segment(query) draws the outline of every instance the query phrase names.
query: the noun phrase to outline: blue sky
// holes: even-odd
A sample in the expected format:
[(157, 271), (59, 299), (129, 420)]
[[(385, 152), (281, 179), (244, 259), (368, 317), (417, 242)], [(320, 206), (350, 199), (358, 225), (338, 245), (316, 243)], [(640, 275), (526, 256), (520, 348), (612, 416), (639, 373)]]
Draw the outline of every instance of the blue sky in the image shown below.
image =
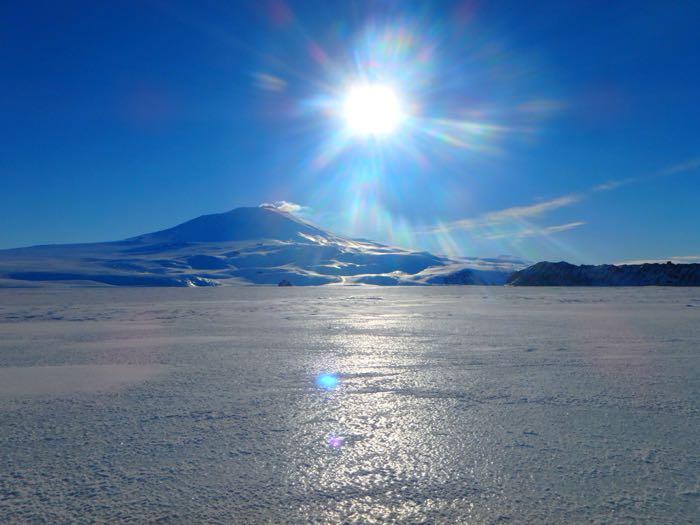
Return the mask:
[[(700, 38), (697, 31), (700, 8), (691, 2), (542, 2), (533, 7), (523, 2), (272, 2), (18, 2), (0, 7), (0, 115), (3, 125), (0, 137), (0, 248), (50, 243), (114, 240), (170, 226), (202, 214), (279, 201), (295, 203), (295, 212), (334, 232), (438, 252), (474, 256), (512, 254), (534, 260), (565, 260), (590, 263), (700, 255)], [(349, 85), (359, 82), (389, 83), (399, 92), (408, 116), (404, 126), (385, 139), (348, 136), (337, 110)]]

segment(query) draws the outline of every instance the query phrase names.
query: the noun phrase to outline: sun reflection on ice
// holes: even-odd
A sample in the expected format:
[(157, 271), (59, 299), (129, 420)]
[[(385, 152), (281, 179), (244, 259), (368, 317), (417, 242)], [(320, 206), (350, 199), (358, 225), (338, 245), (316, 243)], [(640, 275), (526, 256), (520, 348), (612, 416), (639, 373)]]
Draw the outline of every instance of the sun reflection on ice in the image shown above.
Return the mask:
[(327, 439), (327, 443), (330, 448), (337, 450), (341, 449), (344, 444), (345, 440), (342, 436), (332, 435)]
[(336, 374), (328, 373), (324, 373), (317, 376), (315, 382), (318, 387), (327, 390), (333, 390), (337, 388), (340, 384), (340, 380)]

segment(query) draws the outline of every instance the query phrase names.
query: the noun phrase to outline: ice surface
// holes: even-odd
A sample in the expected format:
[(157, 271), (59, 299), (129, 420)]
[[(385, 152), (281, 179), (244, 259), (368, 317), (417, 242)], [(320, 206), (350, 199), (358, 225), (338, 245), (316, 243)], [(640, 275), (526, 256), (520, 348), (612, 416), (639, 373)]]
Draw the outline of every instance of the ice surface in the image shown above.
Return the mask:
[[(186, 289), (82, 288), (0, 289), (0, 377), (30, 378), (0, 394), (0, 511), (3, 522), (21, 522), (332, 523), (499, 523), (694, 523), (700, 511), (700, 376), (700, 296), (695, 288), (513, 288), (470, 286), (466, 287), (347, 288), (241, 287)], [(339, 380), (333, 390), (316, 386), (319, 374), (332, 374)], [(85, 381), (76, 383), (76, 370), (103, 374)], [(61, 387), (45, 388), (49, 377)]]
[(156, 365), (130, 365), (102, 364), (100, 365), (77, 365), (0, 367), (0, 397), (63, 395), (79, 392), (105, 391), (122, 387), (145, 380), (162, 371), (163, 367)]

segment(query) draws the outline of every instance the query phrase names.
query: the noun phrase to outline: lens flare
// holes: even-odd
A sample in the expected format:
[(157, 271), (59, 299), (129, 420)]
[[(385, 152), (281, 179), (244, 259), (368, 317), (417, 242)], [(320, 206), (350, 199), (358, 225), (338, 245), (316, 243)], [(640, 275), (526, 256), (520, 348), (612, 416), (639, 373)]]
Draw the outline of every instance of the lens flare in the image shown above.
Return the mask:
[(342, 116), (350, 133), (354, 135), (365, 136), (382, 136), (391, 134), (398, 128), (404, 117), (402, 105), (398, 94), (391, 86), (379, 84), (362, 84), (351, 87), (347, 93), (343, 102)]
[(341, 448), (344, 444), (345, 439), (344, 438), (340, 436), (332, 435), (327, 439), (327, 443), (330, 448), (337, 450)]
[(336, 374), (325, 373), (317, 376), (315, 382), (318, 387), (327, 390), (331, 390), (335, 389), (339, 385), (340, 381)]
[[(522, 244), (523, 232), (536, 231), (536, 227), (518, 226), (513, 218), (497, 227), (452, 229), (440, 227), (451, 223), (433, 207), (424, 207), (415, 199), (418, 190), (425, 201), (445, 203), (445, 211), (459, 206), (460, 214), (485, 182), (472, 175), (507, 152), (512, 144), (528, 144), (537, 140), (540, 123), (556, 115), (566, 104), (542, 91), (548, 76), (526, 57), (512, 55), (507, 41), (478, 25), (469, 1), (457, 10), (453, 21), (445, 25), (433, 19), (428, 11), (387, 19), (370, 17), (357, 31), (341, 25), (329, 31), (334, 40), (306, 40), (306, 50), (322, 76), (310, 76), (305, 72), (291, 72), (315, 85), (309, 96), (301, 99), (293, 114), (307, 117), (309, 136), (302, 141), (311, 153), (302, 159), (297, 171), (303, 174), (305, 188), (312, 188), (311, 202), (335, 202), (333, 211), (323, 212), (323, 220), (354, 237), (375, 238), (410, 249), (425, 249), (452, 257), (476, 253), (481, 247), (530, 259), (539, 258), (525, 251), (534, 241)], [(294, 92), (292, 75), (274, 73), (288, 85), (266, 77), (258, 79), (263, 89), (291, 97)], [(464, 45), (460, 54), (453, 53), (455, 41)], [(469, 175), (470, 185), (463, 184), (463, 177)]]

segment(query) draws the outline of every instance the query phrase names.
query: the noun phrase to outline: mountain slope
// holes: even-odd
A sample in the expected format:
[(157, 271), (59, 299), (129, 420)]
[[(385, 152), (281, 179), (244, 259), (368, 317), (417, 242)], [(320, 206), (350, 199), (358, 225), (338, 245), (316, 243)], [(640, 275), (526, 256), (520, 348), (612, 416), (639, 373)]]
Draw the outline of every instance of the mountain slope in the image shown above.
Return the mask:
[(140, 286), (208, 286), (224, 284), (277, 284), (284, 280), (294, 285), (345, 284), (417, 285), (438, 284), (504, 284), (512, 271), (524, 267), (524, 262), (510, 259), (453, 259), (386, 246), (372, 241), (347, 239), (328, 232), (273, 207), (236, 208), (225, 213), (202, 216), (168, 229), (114, 242), (66, 245), (42, 246), (0, 251), (0, 285), (9, 286), (56, 281), (65, 283)]

